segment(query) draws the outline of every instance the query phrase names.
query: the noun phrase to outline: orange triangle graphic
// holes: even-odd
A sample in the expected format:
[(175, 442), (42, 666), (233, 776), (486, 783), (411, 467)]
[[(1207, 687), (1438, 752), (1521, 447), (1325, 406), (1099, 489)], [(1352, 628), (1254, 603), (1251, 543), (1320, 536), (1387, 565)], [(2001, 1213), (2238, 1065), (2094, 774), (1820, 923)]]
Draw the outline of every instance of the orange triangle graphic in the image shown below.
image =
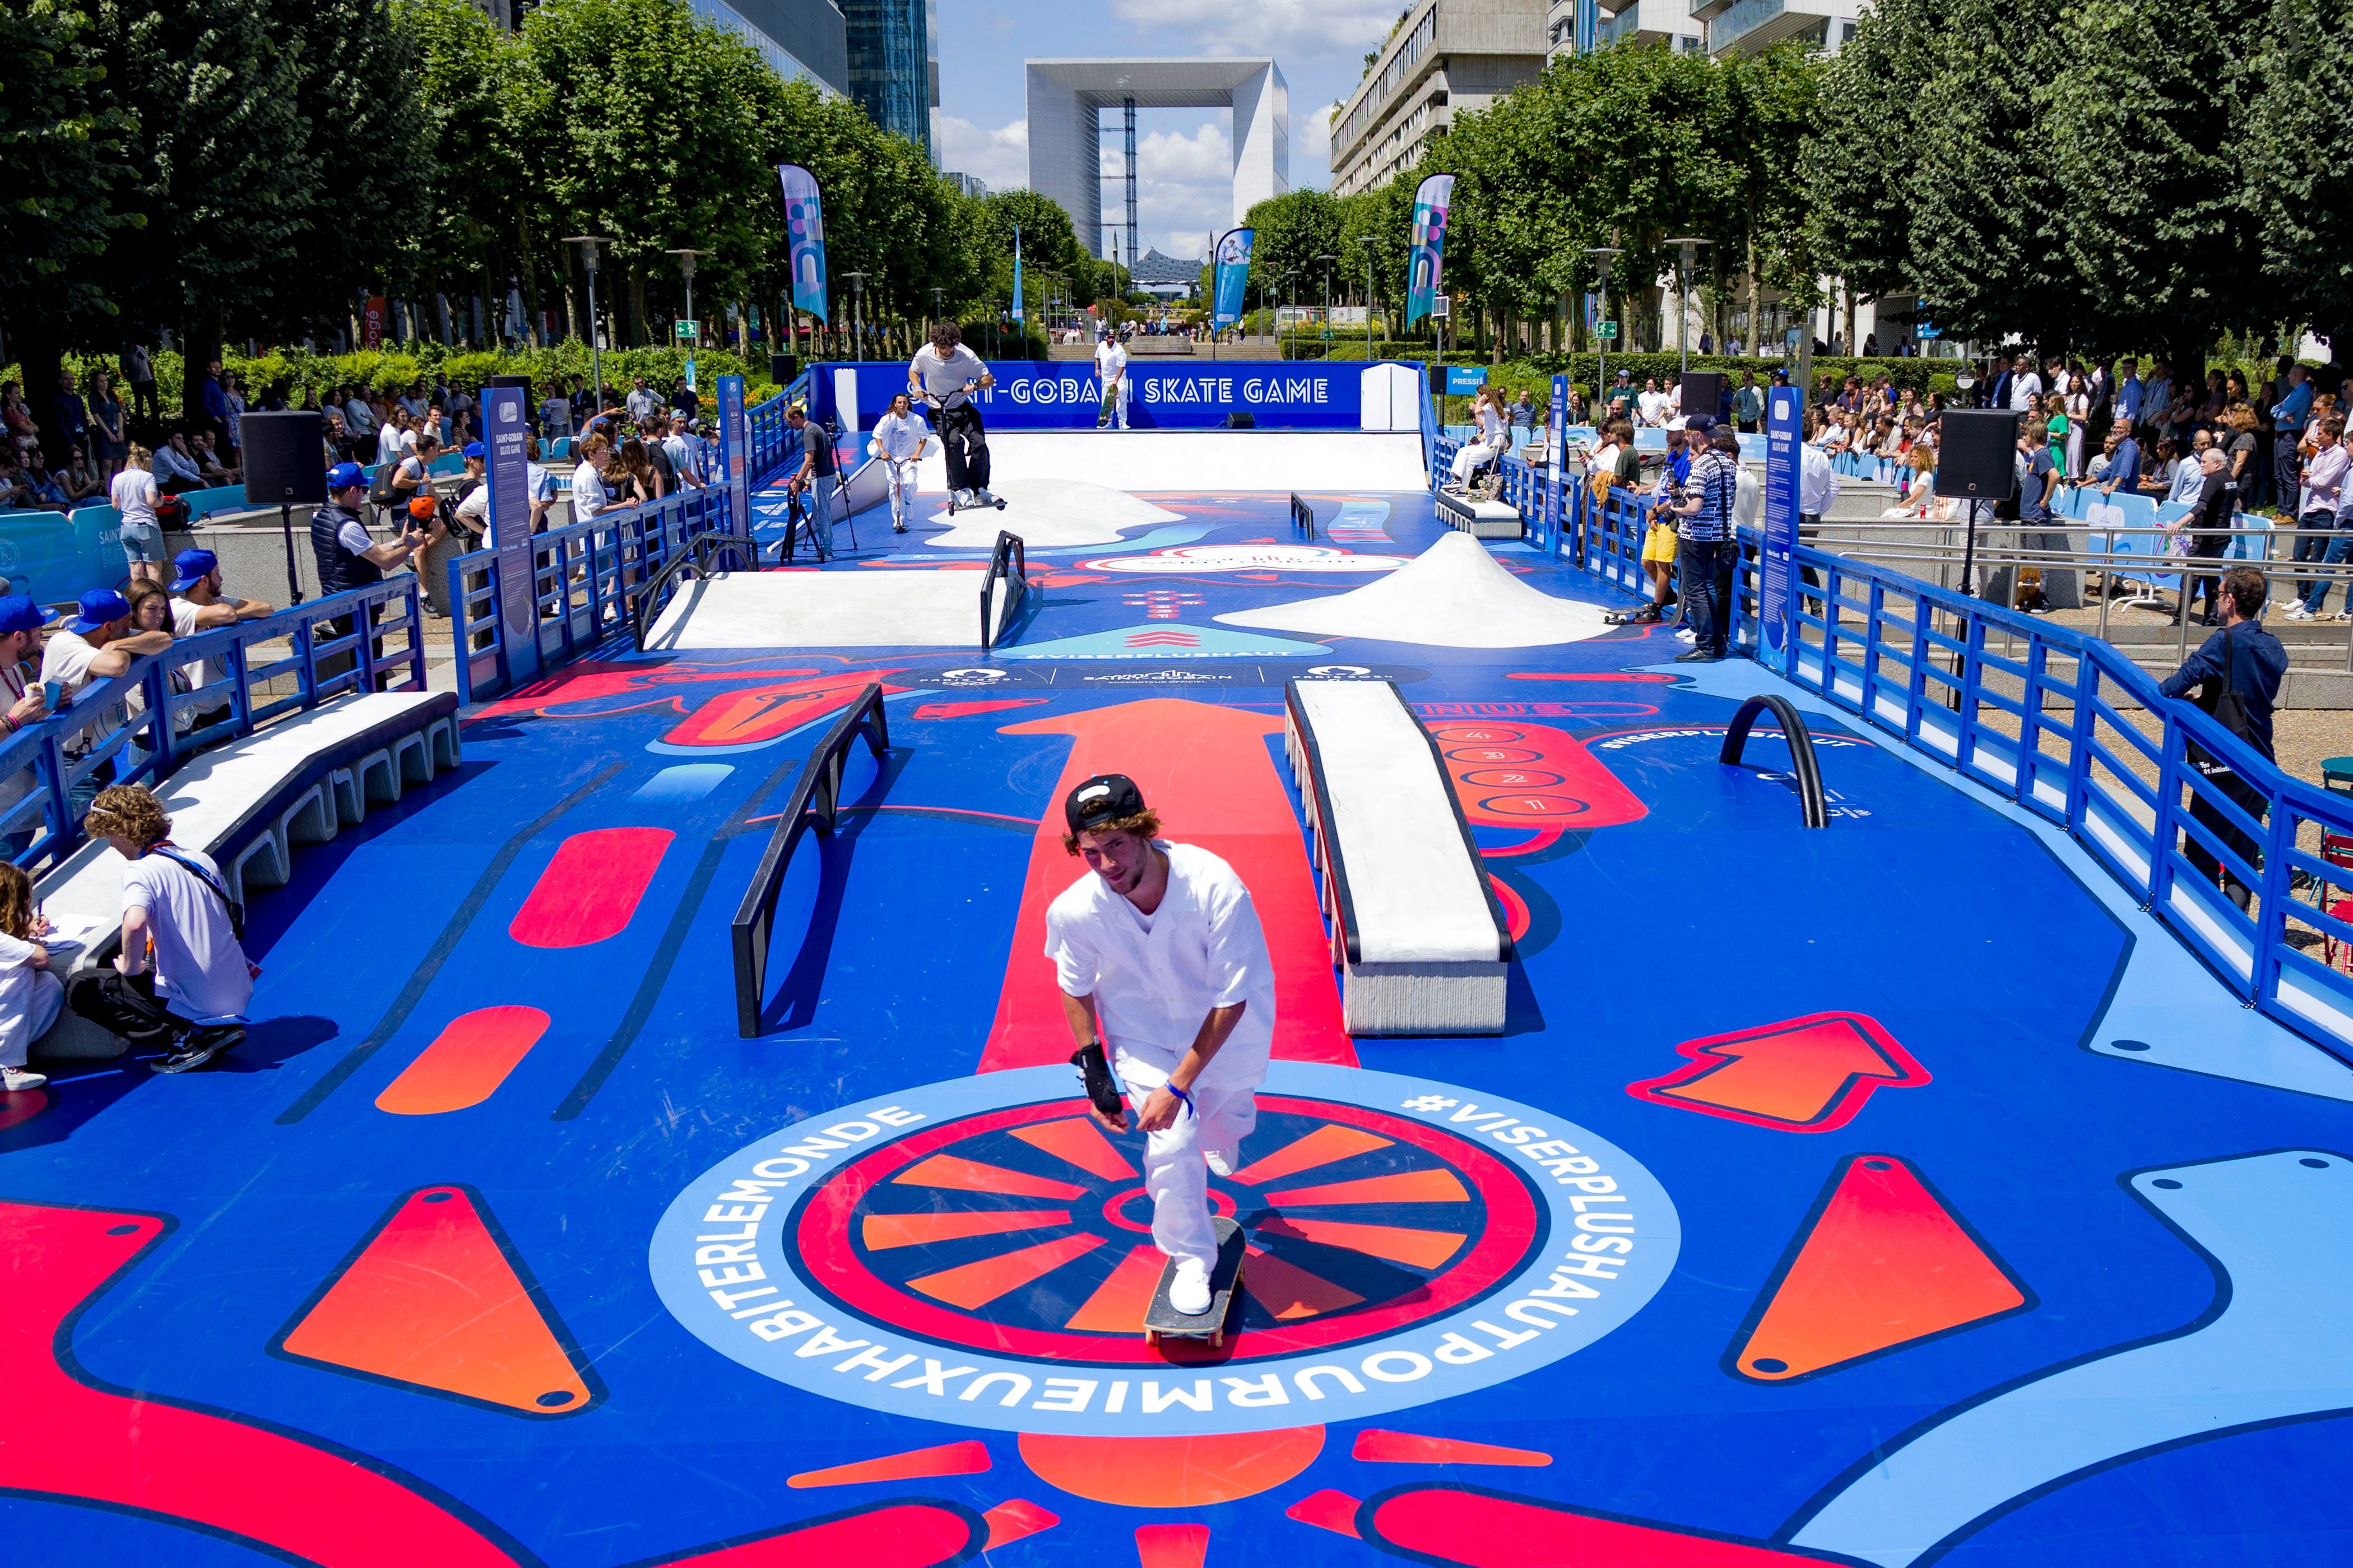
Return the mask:
[(541, 1416), (575, 1415), (602, 1401), (604, 1391), (540, 1296), (537, 1288), (471, 1190), (444, 1184), (410, 1193), (271, 1348), (290, 1357), (522, 1415)]
[(1746, 1328), (1725, 1356), (1725, 1369), (1745, 1379), (1781, 1384), (1850, 1364), (1859, 1360), (2024, 1310), (2034, 1301), (2030, 1292), (1945, 1204), (1909, 1163), (1890, 1154), (1853, 1155), (1826, 1188), (1814, 1217), (1764, 1291)]

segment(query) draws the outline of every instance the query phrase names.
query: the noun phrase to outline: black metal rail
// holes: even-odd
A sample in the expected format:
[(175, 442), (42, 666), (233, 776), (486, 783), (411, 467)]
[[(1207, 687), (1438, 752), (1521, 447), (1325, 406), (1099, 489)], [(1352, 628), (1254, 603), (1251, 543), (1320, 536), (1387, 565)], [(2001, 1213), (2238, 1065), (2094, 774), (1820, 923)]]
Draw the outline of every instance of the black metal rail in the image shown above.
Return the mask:
[(1756, 720), (1764, 711), (1770, 710), (1788, 743), (1792, 757), (1792, 771), (1799, 794), (1805, 827), (1824, 829), (1828, 825), (1827, 799), (1818, 761), (1801, 713), (1786, 699), (1774, 695), (1758, 695), (1746, 700), (1740, 708), (1726, 733), (1718, 761), (1725, 765), (1740, 765), (1743, 751)]
[(708, 573), (715, 558), (723, 552), (732, 557), (735, 570), (758, 570), (758, 548), (751, 537), (717, 532), (702, 535), (671, 557), (652, 578), (628, 592), (628, 611), (635, 648), (643, 652), (651, 626), (668, 602), (664, 595), (688, 568)]
[[(1028, 593), (1025, 542), (1018, 535), (1000, 530), (980, 591), (980, 647), (983, 653), (990, 650), (1020, 612)], [(1001, 580), (1008, 585), (1001, 614), (992, 616), (995, 586)]]
[(1311, 542), (1317, 537), (1317, 518), (1313, 505), (1295, 492), (1291, 492), (1289, 498), (1290, 511), (1293, 527), (1303, 537)]
[(831, 725), (802, 767), (776, 822), (763, 857), (730, 926), (739, 1036), (750, 1039), (759, 1036), (776, 910), (781, 888), (797, 847), (812, 826), (829, 838), (836, 829), (846, 755), (860, 734), (878, 762), (888, 754), (889, 741), (881, 685), (870, 683)]

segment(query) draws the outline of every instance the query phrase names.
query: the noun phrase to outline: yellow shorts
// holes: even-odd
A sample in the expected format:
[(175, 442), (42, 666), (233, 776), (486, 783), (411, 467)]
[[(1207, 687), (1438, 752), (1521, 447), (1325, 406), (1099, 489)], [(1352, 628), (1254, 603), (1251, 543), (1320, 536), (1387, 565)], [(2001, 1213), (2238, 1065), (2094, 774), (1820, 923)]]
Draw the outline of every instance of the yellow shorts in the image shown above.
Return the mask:
[(1679, 549), (1678, 535), (1672, 526), (1662, 523), (1652, 523), (1647, 533), (1640, 559), (1646, 563), (1656, 562), (1672, 563), (1677, 560)]

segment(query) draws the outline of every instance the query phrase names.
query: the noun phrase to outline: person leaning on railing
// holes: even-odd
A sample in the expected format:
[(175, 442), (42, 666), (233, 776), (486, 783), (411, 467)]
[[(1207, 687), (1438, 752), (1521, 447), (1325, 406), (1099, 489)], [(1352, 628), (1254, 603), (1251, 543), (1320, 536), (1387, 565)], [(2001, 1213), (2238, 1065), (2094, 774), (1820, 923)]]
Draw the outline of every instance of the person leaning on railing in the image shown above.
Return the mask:
[[(2265, 576), (2252, 566), (2232, 567), (2220, 580), (2224, 625), (2159, 686), (2164, 696), (2179, 700), (2199, 687), (2196, 703), (2267, 761), (2274, 761), (2274, 710), (2288, 662), (2282, 642), (2258, 622), (2268, 590)], [(2205, 787), (2192, 791), (2190, 816), (2250, 867), (2260, 869), (2262, 862), (2253, 837), (2232, 824), (2210, 800), (2209, 790), (2227, 797), (2258, 825), (2268, 808), (2265, 795), (2192, 742), (2189, 761), (2205, 779)], [(2184, 832), (2183, 854), (2211, 886), (2219, 881), (2241, 910), (2248, 908), (2250, 890), (2194, 834)]]

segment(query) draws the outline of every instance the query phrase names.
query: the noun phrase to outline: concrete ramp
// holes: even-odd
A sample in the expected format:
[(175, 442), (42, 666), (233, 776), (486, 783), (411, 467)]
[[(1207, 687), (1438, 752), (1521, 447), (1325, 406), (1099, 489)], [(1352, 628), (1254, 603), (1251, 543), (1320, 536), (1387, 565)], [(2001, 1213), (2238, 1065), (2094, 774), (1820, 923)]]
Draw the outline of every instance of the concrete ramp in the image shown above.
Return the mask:
[(648, 636), (647, 651), (760, 648), (876, 647), (979, 647), (979, 595), (985, 574), (976, 570), (877, 570), (860, 571), (779, 571), (720, 574), (682, 584)]
[[(1421, 437), (1418, 432), (1186, 431), (991, 431), (992, 485), (1039, 479), (1087, 480), (1131, 492), (1183, 492), (1327, 490), (1405, 493), (1427, 489)], [(921, 466), (921, 488), (927, 492), (946, 490), (944, 461), (934, 451)]]

